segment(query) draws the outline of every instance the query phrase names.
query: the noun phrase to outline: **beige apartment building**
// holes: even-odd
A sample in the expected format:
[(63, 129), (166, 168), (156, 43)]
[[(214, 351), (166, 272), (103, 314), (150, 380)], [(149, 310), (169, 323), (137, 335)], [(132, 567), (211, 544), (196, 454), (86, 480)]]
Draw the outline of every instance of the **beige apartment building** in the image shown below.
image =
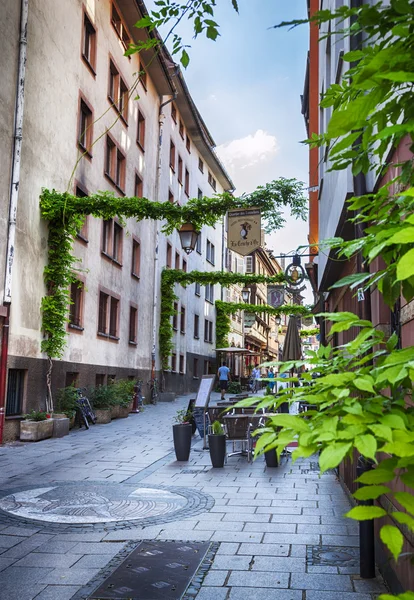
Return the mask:
[[(133, 26), (147, 10), (142, 2), (126, 0), (18, 0), (7, 3), (0, 17), (1, 58), (0, 119), (1, 160), (0, 165), (0, 323), (3, 339), (9, 319), (8, 349), (2, 346), (0, 365), (7, 366), (5, 389), (0, 389), (9, 422), (29, 410), (45, 406), (47, 361), (40, 349), (42, 334), (40, 304), (45, 292), (43, 272), (47, 259), (48, 224), (40, 217), (39, 198), (42, 188), (66, 190), (81, 196), (103, 189), (120, 196), (141, 196), (154, 200), (184, 203), (190, 198), (234, 188), (214, 152), (214, 143), (194, 103), (180, 71), (164, 47), (159, 54), (124, 56), (126, 46), (144, 33)], [(149, 381), (153, 357), (159, 372), (157, 341), (159, 318), (159, 287), (161, 270), (169, 266), (185, 269), (222, 270), (222, 240), (220, 227), (203, 229), (198, 251), (187, 257), (181, 249), (177, 233), (166, 239), (158, 222), (114, 219), (107, 221), (88, 217), (74, 244), (75, 255), (80, 259), (78, 277), (80, 285), (71, 286), (72, 304), (68, 309), (67, 346), (62, 360), (54, 361), (53, 390), (75, 382), (80, 386), (106, 383), (108, 378), (137, 377)], [(189, 288), (178, 290), (185, 323), (176, 341), (176, 365), (170, 365), (177, 378), (166, 378), (172, 389), (183, 390), (214, 361), (215, 305)], [(199, 329), (204, 332), (204, 321), (208, 319), (207, 335), (194, 335), (194, 310), (199, 311)], [(22, 130), (15, 126), (16, 105), (23, 117)], [(19, 56), (26, 51), (25, 70), (19, 69)], [(171, 249), (174, 264), (168, 265), (168, 243)], [(19, 32), (27, 10), (27, 27), (23, 22), (23, 40)], [(216, 289), (212, 295), (219, 297), (222, 290)]]

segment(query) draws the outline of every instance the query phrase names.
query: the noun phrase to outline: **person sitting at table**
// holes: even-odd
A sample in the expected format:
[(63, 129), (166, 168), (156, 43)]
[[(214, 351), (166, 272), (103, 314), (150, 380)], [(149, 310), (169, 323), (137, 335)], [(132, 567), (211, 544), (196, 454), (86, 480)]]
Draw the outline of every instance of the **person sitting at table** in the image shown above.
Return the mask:
[(219, 379), (219, 383), (221, 395), (221, 400), (224, 400), (225, 394), (227, 390), (228, 386), (228, 382), (231, 381), (230, 371), (231, 370), (227, 367), (225, 362), (223, 362), (221, 367), (218, 369), (218, 373), (217, 374)]

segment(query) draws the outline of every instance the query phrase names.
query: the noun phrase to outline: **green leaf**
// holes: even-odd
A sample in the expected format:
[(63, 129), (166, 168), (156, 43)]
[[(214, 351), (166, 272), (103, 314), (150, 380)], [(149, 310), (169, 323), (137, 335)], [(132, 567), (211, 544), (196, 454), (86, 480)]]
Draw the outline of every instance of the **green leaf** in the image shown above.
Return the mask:
[(385, 79), (396, 82), (410, 82), (414, 81), (414, 72), (398, 71), (394, 72), (386, 73), (378, 73), (377, 76), (383, 79)]
[(371, 486), (364, 486), (355, 491), (352, 495), (358, 500), (365, 500), (376, 499), (380, 496), (388, 493), (391, 491), (389, 487), (385, 486), (378, 485), (378, 486), (375, 485)]
[(330, 289), (346, 286), (344, 285), (359, 284), (365, 281), (371, 277), (371, 273), (365, 274), (367, 273), (355, 273), (342, 278), (331, 286), (330, 285)]
[(387, 515), (385, 510), (379, 507), (373, 506), (358, 506), (353, 508), (347, 513), (344, 516), (360, 521), (367, 520), (371, 520), (375, 518), (379, 518)]
[(407, 492), (396, 492), (394, 495), (395, 498), (410, 514), (414, 515), (414, 497), (410, 494)]
[(394, 234), (386, 241), (386, 245), (397, 244), (405, 244), (414, 242), (414, 227), (403, 227), (399, 232)]
[(344, 458), (352, 445), (351, 443), (334, 443), (323, 449), (320, 455), (319, 460), (319, 465), (322, 473), (328, 469), (336, 467)]
[(401, 457), (409, 457), (414, 456), (414, 444), (412, 444), (401, 442), (392, 442), (390, 443), (386, 443), (381, 449), (382, 452), (384, 452)]
[(391, 428), (385, 425), (376, 424), (374, 425), (368, 425), (368, 428), (373, 432), (376, 437), (392, 442), (392, 432)]
[(393, 429), (401, 429), (405, 430), (406, 428), (405, 424), (403, 420), (400, 416), (393, 414), (386, 414), (388, 415), (384, 415), (381, 419), (381, 423), (390, 427)]
[(269, 420), (271, 421), (272, 425), (276, 425), (292, 429), (296, 431), (303, 432), (309, 432), (309, 425), (300, 417), (294, 415), (284, 414), (277, 414), (279, 415), (272, 416)]
[(414, 532), (414, 518), (413, 518), (406, 513), (396, 511), (392, 513), (392, 517), (399, 523), (405, 525), (413, 532)]
[(180, 61), (184, 68), (187, 68), (188, 64), (189, 64), (190, 60), (189, 56), (185, 49), (183, 49), (181, 56)]
[(239, 12), (238, 4), (237, 0), (232, 0), (232, 4), (235, 11), (238, 12)]
[(368, 434), (359, 436), (355, 439), (355, 443), (356, 447), (360, 453), (364, 456), (368, 458), (375, 459), (377, 448), (377, 442), (374, 436)]
[(344, 60), (348, 62), (354, 62), (359, 60), (365, 57), (365, 53), (361, 50), (356, 50), (354, 51), (350, 51), (344, 54), (343, 59)]
[(357, 378), (354, 381), (354, 385), (359, 389), (363, 391), (372, 392), (370, 393), (375, 393), (375, 391), (373, 387), (373, 378), (367, 375), (363, 377)]
[(388, 548), (396, 561), (397, 561), (402, 549), (404, 541), (403, 535), (397, 527), (389, 525), (386, 525), (381, 528), (380, 533), (380, 537), (383, 542)]
[(393, 480), (395, 475), (393, 469), (383, 469), (381, 467), (374, 469), (364, 473), (355, 481), (366, 484), (370, 484), (385, 483)]
[(407, 279), (413, 275), (414, 275), (414, 248), (403, 255), (399, 260), (397, 264), (396, 278), (398, 282), (399, 281)]

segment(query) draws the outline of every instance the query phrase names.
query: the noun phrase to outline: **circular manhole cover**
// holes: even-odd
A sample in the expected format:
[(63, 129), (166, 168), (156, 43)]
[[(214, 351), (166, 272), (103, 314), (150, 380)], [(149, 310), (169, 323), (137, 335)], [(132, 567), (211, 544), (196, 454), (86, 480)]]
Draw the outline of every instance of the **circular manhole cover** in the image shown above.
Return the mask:
[(207, 495), (185, 488), (166, 488), (155, 486), (134, 486), (123, 484), (93, 483), (86, 482), (70, 483), (62, 482), (8, 492), (0, 500), (0, 510), (15, 519), (30, 521), (70, 525), (123, 523), (127, 525), (146, 525), (178, 519), (183, 516), (187, 517), (201, 512), (212, 505), (212, 499)]

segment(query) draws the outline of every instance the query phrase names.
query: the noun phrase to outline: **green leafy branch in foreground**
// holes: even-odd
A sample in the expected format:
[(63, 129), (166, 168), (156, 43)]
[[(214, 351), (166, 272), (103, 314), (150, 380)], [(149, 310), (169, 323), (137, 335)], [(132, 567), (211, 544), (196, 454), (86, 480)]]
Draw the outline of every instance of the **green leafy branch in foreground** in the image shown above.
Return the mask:
[[(282, 373), (310, 366), (310, 370), (302, 375), (303, 386), (283, 389), (277, 396), (266, 397), (258, 403), (258, 408), (278, 407), (284, 402), (304, 402), (310, 410), (296, 416), (288, 414), (277, 414), (269, 419), (266, 427), (256, 431), (260, 436), (255, 449), (255, 456), (275, 447), (279, 455), (289, 442), (298, 441), (298, 446), (293, 453), (293, 460), (318, 454), (321, 473), (338, 466), (346, 458), (353, 460), (354, 450), (375, 464), (375, 469), (364, 473), (357, 481), (365, 485), (353, 494), (357, 500), (376, 500), (377, 506), (358, 506), (348, 511), (347, 516), (359, 520), (380, 518), (388, 515), (395, 524), (382, 526), (380, 537), (396, 561), (401, 552), (404, 538), (396, 523), (414, 533), (414, 499), (412, 493), (414, 489), (414, 407), (412, 403), (414, 374), (414, 347), (399, 350), (395, 349), (398, 339), (395, 334), (387, 341), (384, 333), (374, 328), (370, 321), (362, 320), (351, 312), (320, 314), (333, 323), (330, 335), (355, 328), (359, 331), (354, 340), (338, 348), (322, 347), (316, 352), (308, 351), (306, 360), (286, 363), (275, 363)], [(411, 491), (397, 491), (389, 484), (399, 480)], [(386, 510), (385, 496), (392, 502), (393, 510)], [(238, 404), (246, 406), (255, 402), (249, 399)], [(298, 381), (295, 376), (290, 381)]]

